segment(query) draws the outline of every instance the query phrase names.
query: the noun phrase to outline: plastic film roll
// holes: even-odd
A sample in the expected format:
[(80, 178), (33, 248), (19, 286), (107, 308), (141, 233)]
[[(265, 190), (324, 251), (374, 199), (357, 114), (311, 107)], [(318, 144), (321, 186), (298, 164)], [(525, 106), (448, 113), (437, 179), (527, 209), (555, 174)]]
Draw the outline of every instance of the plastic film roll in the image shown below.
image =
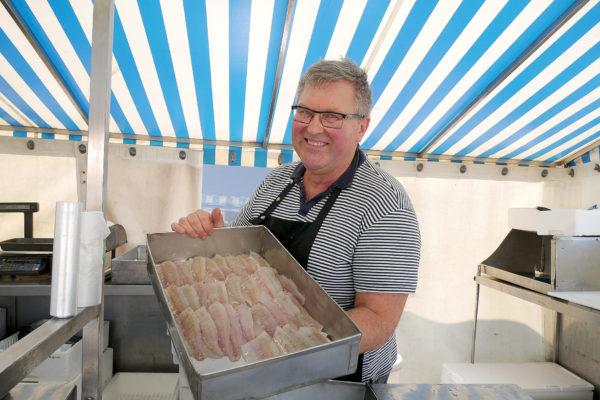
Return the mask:
[(76, 311), (79, 254), (80, 240), (80, 227), (82, 204), (75, 202), (58, 202), (56, 206), (53, 251), (52, 272), (50, 314), (55, 317), (64, 318), (73, 316)]
[(101, 289), (104, 281), (103, 270), (105, 239), (110, 233), (102, 212), (98, 211), (86, 211), (81, 213), (80, 232), (80, 246), (77, 293), (77, 307), (84, 307), (96, 305), (101, 303)]

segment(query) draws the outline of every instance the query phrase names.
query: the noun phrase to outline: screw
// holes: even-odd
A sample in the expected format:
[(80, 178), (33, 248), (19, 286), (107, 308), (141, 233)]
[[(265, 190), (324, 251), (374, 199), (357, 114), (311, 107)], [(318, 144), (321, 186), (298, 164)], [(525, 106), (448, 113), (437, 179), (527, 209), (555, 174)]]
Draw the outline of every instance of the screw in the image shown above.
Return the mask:
[(179, 153), (179, 157), (181, 160), (185, 160), (187, 156), (186, 152), (182, 150)]
[(26, 145), (29, 150), (33, 150), (35, 148), (35, 144), (33, 140), (29, 140)]
[(544, 178), (548, 176), (548, 171), (547, 169), (543, 169), (541, 173), (541, 176)]
[(507, 167), (503, 167), (501, 171), (501, 173), (504, 177), (505, 176), (508, 174), (509, 170)]
[(378, 161), (374, 162), (374, 165), (377, 165), (375, 166), (380, 167), (380, 163), (381, 162)]
[(572, 168), (571, 168), (568, 174), (570, 175), (568, 176), (574, 177), (575, 173), (575, 170)]
[(424, 167), (423, 163), (418, 163), (416, 167), (417, 171), (421, 172), (422, 171)]
[(594, 170), (600, 172), (600, 164), (595, 164)]
[(467, 169), (466, 165), (461, 165), (460, 170), (459, 168), (460, 172), (460, 173), (464, 174), (467, 170)]
[(136, 148), (134, 147), (129, 147), (129, 152), (130, 156), (135, 157), (137, 153)]
[(78, 149), (81, 154), (85, 154), (87, 152), (87, 148), (85, 144), (80, 144), (78, 147)]

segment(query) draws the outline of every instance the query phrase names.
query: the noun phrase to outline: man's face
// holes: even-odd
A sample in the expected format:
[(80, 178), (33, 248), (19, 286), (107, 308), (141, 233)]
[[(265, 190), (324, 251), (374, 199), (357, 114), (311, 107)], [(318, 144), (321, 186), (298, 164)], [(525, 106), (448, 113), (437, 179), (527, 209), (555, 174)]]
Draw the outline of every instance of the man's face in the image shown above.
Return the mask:
[[(358, 144), (362, 138), (368, 126), (369, 118), (353, 119), (344, 119), (341, 128), (326, 128), (321, 125), (319, 115), (316, 113), (309, 124), (293, 121), (292, 126), (292, 143), (308, 172), (319, 175), (323, 175), (334, 180), (345, 171), (353, 158)], [(296, 105), (320, 112), (335, 112), (345, 114), (357, 114), (354, 97), (354, 87), (348, 82), (342, 80), (319, 86), (306, 85), (301, 94)]]

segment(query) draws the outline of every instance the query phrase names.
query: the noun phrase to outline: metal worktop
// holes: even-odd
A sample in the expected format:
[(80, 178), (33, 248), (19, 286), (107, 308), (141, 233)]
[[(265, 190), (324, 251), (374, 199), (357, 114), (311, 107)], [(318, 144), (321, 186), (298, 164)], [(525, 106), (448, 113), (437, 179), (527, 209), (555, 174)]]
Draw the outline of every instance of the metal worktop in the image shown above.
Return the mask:
[(70, 384), (30, 383), (21, 383), (16, 385), (3, 400), (75, 400), (77, 391), (75, 384)]
[(433, 385), (431, 384), (393, 384), (377, 385), (372, 385), (372, 389), (378, 400), (434, 400), (441, 399), (464, 400), (531, 400), (531, 397), (517, 385), (468, 385), (446, 384)]
[[(0, 283), (0, 296), (49, 296), (51, 287), (50, 283)], [(118, 285), (104, 284), (104, 294), (110, 296), (154, 296), (154, 292), (151, 285)]]

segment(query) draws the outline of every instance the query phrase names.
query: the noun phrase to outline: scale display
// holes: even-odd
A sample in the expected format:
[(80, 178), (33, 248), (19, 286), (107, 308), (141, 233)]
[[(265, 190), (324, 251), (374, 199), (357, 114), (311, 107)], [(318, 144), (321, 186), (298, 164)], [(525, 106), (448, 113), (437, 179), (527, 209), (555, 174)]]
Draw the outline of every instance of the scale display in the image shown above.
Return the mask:
[(33, 275), (31, 276), (39, 275), (50, 272), (51, 266), (51, 260), (52, 256), (48, 253), (44, 254), (39, 253), (31, 254), (21, 254), (2, 253), (0, 256), (0, 275)]

